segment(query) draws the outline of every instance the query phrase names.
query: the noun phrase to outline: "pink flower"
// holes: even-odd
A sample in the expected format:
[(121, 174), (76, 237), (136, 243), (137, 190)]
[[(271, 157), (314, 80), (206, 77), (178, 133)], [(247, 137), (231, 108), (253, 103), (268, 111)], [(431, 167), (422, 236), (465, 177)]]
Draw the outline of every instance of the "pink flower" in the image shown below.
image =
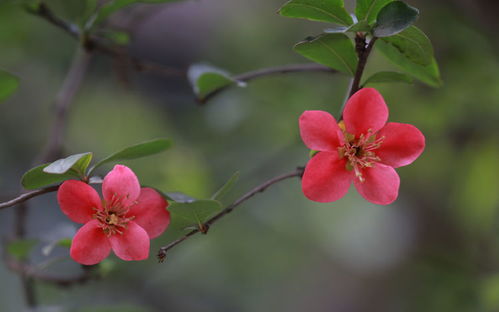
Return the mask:
[(170, 216), (166, 208), (168, 204), (157, 191), (150, 188), (141, 188), (138, 179), (131, 169), (122, 165), (117, 165), (105, 177), (102, 186), (104, 200), (101, 200), (95, 189), (83, 182), (75, 180), (65, 181), (60, 187), (57, 194), (58, 201), (62, 211), (74, 222), (84, 224), (78, 231), (73, 239), (70, 251), (70, 255), (76, 262), (87, 265), (97, 264), (107, 257), (112, 249), (117, 256), (124, 260), (144, 260), (149, 256), (150, 239), (157, 237), (166, 229), (170, 221)]
[(394, 169), (412, 163), (423, 152), (425, 145), (425, 139), (422, 133), (414, 126), (407, 124), (388, 122), (388, 109), (381, 94), (374, 88), (364, 88), (355, 93), (347, 102), (343, 114), (345, 120), (338, 124), (332, 115), (323, 111), (305, 111), (301, 116), (299, 121), (301, 137), (307, 147), (313, 150), (319, 151), (308, 163), (305, 169), (302, 181), (302, 188), (305, 196), (311, 200), (319, 202), (331, 202), (342, 198), (347, 192), (352, 181), (359, 192), (366, 200), (376, 204), (386, 205), (391, 203), (397, 198), (400, 182), (399, 176)]

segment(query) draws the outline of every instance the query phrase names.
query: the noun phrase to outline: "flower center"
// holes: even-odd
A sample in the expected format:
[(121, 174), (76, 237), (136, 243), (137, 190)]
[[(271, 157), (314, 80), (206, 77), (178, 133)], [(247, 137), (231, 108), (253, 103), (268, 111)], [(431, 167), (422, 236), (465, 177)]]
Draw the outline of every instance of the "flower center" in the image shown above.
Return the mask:
[(123, 230), (127, 227), (128, 223), (133, 220), (136, 216), (126, 216), (131, 206), (127, 206), (125, 207), (119, 197), (114, 194), (110, 202), (103, 201), (103, 209), (99, 210), (95, 209), (96, 211), (93, 218), (99, 221), (99, 226), (108, 237), (117, 233), (119, 234), (123, 234)]
[(350, 171), (354, 170), (356, 177), (362, 182), (366, 181), (362, 174), (362, 169), (368, 167), (373, 167), (375, 163), (380, 161), (380, 158), (373, 152), (381, 146), (385, 137), (376, 138), (376, 136), (370, 128), (366, 134), (362, 134), (357, 138), (352, 134), (348, 133), (343, 127), (339, 126), (343, 131), (346, 142), (343, 146), (339, 147), (338, 151), (340, 158), (347, 157), (347, 161), (345, 168)]

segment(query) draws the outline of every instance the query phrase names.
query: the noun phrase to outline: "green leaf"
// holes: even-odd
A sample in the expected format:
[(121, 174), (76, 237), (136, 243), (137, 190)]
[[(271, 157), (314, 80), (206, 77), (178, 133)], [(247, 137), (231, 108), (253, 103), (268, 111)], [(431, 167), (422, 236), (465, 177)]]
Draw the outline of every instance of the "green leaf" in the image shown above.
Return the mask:
[(167, 139), (155, 139), (128, 147), (101, 160), (90, 169), (88, 175), (89, 175), (97, 168), (106, 163), (114, 162), (139, 158), (156, 154), (164, 151), (168, 149), (172, 146), (172, 141)]
[(174, 228), (186, 229), (191, 226), (197, 227), (202, 224), (206, 221), (213, 215), (221, 210), (222, 206), (220, 202), (215, 200), (197, 200), (197, 201), (185, 203), (172, 202), (168, 209), (170, 211), (171, 215), (172, 224)]
[(15, 76), (5, 71), (1, 70), (0, 71), (0, 102), (5, 100), (6, 99), (18, 88), (19, 84), (19, 79)]
[(33, 239), (26, 239), (22, 240), (18, 240), (10, 242), (7, 245), (7, 252), (14, 257), (19, 260), (26, 260), (34, 246), (38, 243), (38, 241)]
[[(191, 65), (188, 71), (188, 78), (190, 82), (194, 92), (200, 101), (204, 101), (207, 96), (217, 91), (234, 83), (238, 82), (230, 77), (230, 74), (225, 71), (215, 67), (205, 64), (195, 64)], [(246, 84), (239, 82), (240, 87)]]
[(294, 49), (296, 52), (309, 59), (320, 64), (330, 67), (344, 73), (354, 76), (356, 69), (358, 60), (353, 43), (345, 34), (323, 34), (311, 40), (302, 41), (295, 45)]
[(371, 28), (366, 21), (361, 21), (348, 27), (346, 26), (340, 26), (332, 27), (324, 29), (324, 33), (332, 33), (359, 32), (370, 32)]
[(130, 35), (128, 32), (122, 31), (107, 31), (104, 35), (105, 35), (105, 37), (112, 41), (114, 43), (118, 45), (128, 45), (130, 41)]
[(433, 52), (433, 48), (430, 40), (420, 29), (414, 26), (411, 26), (402, 32), (393, 36), (383, 38), (381, 39), (390, 44), (398, 50), (401, 54), (405, 55), (408, 59), (417, 64), (424, 65), (429, 65), (432, 61), (434, 53)]
[(419, 10), (413, 7), (412, 7), (401, 1), (395, 1), (389, 3), (380, 10), (377, 16), (376, 23), (373, 30), (373, 35), (377, 37), (385, 37), (392, 36), (403, 31), (413, 24), (416, 20), (419, 14)]
[(378, 40), (376, 47), (383, 54), (392, 62), (396, 65), (402, 70), (411, 76), (433, 87), (440, 87), (442, 83), (440, 76), (439, 69), (436, 61), (434, 57), (432, 57), (431, 63), (427, 65), (420, 65), (413, 62), (409, 59), (396, 48), (392, 45), (381, 40)]
[(181, 192), (160, 192), (161, 194), (169, 200), (180, 203), (189, 203), (198, 200), (188, 195)]
[(359, 21), (367, 21), (368, 24), (372, 24), (375, 20), (380, 10), (390, 2), (394, 0), (356, 0), (356, 7), (355, 12), (356, 16)]
[(239, 172), (235, 172), (223, 186), (216, 192), (212, 195), (211, 199), (215, 200), (219, 200), (225, 196), (235, 184), (239, 178), (240, 175)]
[(70, 238), (62, 238), (64, 239), (56, 240), (50, 243), (43, 247), (41, 251), (44, 256), (48, 256), (51, 254), (55, 247), (59, 246), (60, 247), (69, 248), (71, 247), (72, 239)]
[(314, 21), (334, 23), (348, 26), (354, 23), (349, 13), (345, 9), (343, 0), (290, 0), (280, 8), (279, 13), (283, 16), (295, 18), (302, 18)]
[(21, 184), (22, 184), (24, 188), (29, 190), (41, 188), (50, 185), (57, 184), (66, 180), (73, 179), (79, 179), (78, 174), (71, 170), (66, 173), (62, 174), (48, 174), (42, 170), (51, 164), (44, 164), (31, 169), (24, 174), (21, 180)]
[(107, 3), (100, 8), (95, 24), (97, 24), (101, 22), (117, 11), (131, 5), (138, 3), (152, 3), (150, 4), (159, 3), (175, 2), (180, 0), (114, 0)]
[(379, 72), (374, 74), (367, 79), (366, 80), (363, 85), (364, 86), (368, 84), (377, 83), (385, 83), (402, 82), (406, 83), (411, 84), (415, 81), (414, 80), (413, 78), (405, 74), (396, 72), (384, 71), (383, 72)]
[(84, 153), (72, 155), (63, 159), (56, 160), (49, 165), (44, 168), (43, 171), (50, 174), (62, 174), (66, 173), (70, 170), (73, 170), (82, 177), (85, 177), (85, 172), (92, 159), (92, 152), (87, 152), (89, 153)]

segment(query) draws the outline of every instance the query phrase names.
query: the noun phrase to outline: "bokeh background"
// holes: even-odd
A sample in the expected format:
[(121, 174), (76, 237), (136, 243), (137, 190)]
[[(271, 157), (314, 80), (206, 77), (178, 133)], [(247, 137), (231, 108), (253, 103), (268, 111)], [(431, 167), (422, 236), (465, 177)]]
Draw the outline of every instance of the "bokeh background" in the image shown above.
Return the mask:
[[(393, 205), (379, 206), (368, 203), (352, 189), (342, 200), (327, 204), (314, 203), (303, 197), (298, 179), (285, 181), (256, 196), (211, 228), (209, 235), (199, 235), (172, 250), (162, 265), (153, 257), (158, 247), (171, 241), (178, 233), (169, 232), (153, 241), (150, 260), (128, 264), (112, 256), (101, 268), (104, 278), (66, 289), (43, 283), (35, 284), (42, 311), (290, 311), (386, 312), (395, 311), (499, 311), (499, 82), (497, 1), (435, 0), (407, 0), (422, 11), (417, 24), (433, 41), (444, 84), (439, 90), (420, 85), (395, 84), (378, 86), (390, 108), (390, 120), (414, 124), (427, 136), (426, 152), (412, 165), (398, 170), (402, 180), (399, 198)], [(207, 198), (237, 170), (242, 175), (225, 203), (267, 179), (305, 164), (309, 156), (299, 137), (297, 119), (304, 110), (319, 109), (337, 113), (349, 83), (347, 76), (324, 73), (298, 73), (268, 77), (253, 81), (245, 88), (231, 88), (203, 106), (198, 105), (184, 76), (165, 76), (129, 71), (127, 76), (109, 57), (97, 54), (71, 108), (65, 147), (65, 154), (93, 151), (98, 159), (129, 145), (159, 136), (174, 139), (175, 148), (153, 157), (128, 162), (143, 183), (168, 191), (181, 191), (198, 198)], [(186, 0), (175, 4), (134, 6), (113, 16), (105, 27), (131, 32), (130, 54), (183, 70), (193, 63), (204, 62), (238, 73), (270, 66), (308, 62), (291, 50), (293, 43), (320, 32), (328, 25), (284, 18), (275, 13), (285, 0)], [(0, 107), (0, 187), (2, 199), (19, 193), (21, 175), (31, 167), (33, 159), (45, 145), (53, 117), (53, 103), (78, 44), (65, 33), (42, 20), (0, 0), (0, 67), (21, 77), (20, 90)], [(40, 252), (45, 244), (77, 229), (58, 209), (54, 193), (32, 200), (27, 236), (41, 241), (30, 255), (34, 263), (50, 264), (42, 269), (62, 277), (78, 274), (80, 268), (68, 258), (68, 249), (58, 248), (48, 258)], [(19, 277), (0, 263), (0, 311), (24, 311), (25, 305)], [(77, 20), (83, 0), (45, 0), (62, 17)], [(5, 238), (12, 230), (14, 207), (0, 211), (0, 231)], [(378, 53), (372, 55), (366, 74), (393, 67)]]

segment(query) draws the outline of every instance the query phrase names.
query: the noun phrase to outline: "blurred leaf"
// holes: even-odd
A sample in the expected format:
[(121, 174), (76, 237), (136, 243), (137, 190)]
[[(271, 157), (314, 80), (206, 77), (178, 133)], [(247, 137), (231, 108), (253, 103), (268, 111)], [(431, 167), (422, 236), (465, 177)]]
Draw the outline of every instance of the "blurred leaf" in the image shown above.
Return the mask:
[(133, 4), (142, 3), (152, 3), (150, 4), (159, 3), (163, 3), (180, 1), (182, 0), (114, 0), (107, 3), (100, 8), (97, 19), (95, 24), (97, 24), (108, 18), (112, 14), (121, 9)]
[(85, 175), (85, 172), (92, 159), (92, 152), (87, 152), (89, 153), (84, 153), (72, 155), (65, 158), (54, 161), (43, 169), (44, 173), (55, 174), (63, 174), (67, 172), (72, 169), (82, 177)]
[(96, 164), (89, 170), (89, 174), (102, 165), (106, 163), (114, 162), (139, 158), (156, 154), (164, 151), (168, 149), (172, 146), (171, 140), (165, 139), (153, 139), (155, 140), (148, 141), (131, 146), (126, 148), (103, 159)]
[(406, 83), (411, 84), (415, 81), (414, 80), (413, 78), (405, 74), (396, 72), (384, 71), (382, 72), (378, 72), (369, 77), (364, 83), (363, 86), (373, 83), (387, 83), (402, 82)]
[(485, 311), (495, 311), (499, 310), (499, 275), (496, 273), (492, 275), (485, 277), (484, 282), (483, 280), (480, 288), (481, 292), (480, 296), (482, 301), (485, 306)]
[(169, 200), (180, 203), (188, 203), (196, 201), (197, 199), (194, 198), (181, 192), (159, 192), (162, 194)]
[(296, 52), (309, 59), (320, 64), (330, 67), (339, 71), (353, 76), (356, 70), (358, 60), (356, 55), (354, 46), (351, 40), (344, 34), (323, 34), (311, 40), (302, 41), (295, 45), (294, 49)]
[(343, 0), (330, 0), (326, 1), (322, 0), (291, 0), (280, 8), (279, 13), (283, 16), (297, 18), (302, 18), (314, 21), (335, 23), (343, 25), (351, 25), (353, 21), (350, 15), (345, 9)]
[(109, 275), (116, 267), (117, 263), (113, 259), (107, 258), (105, 259), (99, 263), (98, 269), (99, 273), (100, 276), (105, 277)]
[(106, 31), (105, 33), (105, 37), (112, 41), (114, 43), (118, 45), (128, 45), (130, 41), (130, 35), (128, 32), (122, 31)]
[(211, 199), (220, 201), (219, 200), (222, 198), (228, 193), (235, 184), (239, 178), (239, 172), (235, 172), (223, 186), (216, 192), (212, 195)]
[(438, 67), (436, 60), (432, 56), (432, 62), (428, 65), (420, 65), (413, 62), (404, 55), (396, 48), (392, 45), (381, 40), (379, 40), (376, 44), (377, 49), (383, 53), (388, 59), (408, 74), (417, 79), (433, 87), (440, 87), (442, 84)]
[(413, 24), (416, 20), (419, 14), (419, 10), (413, 7), (412, 7), (401, 1), (395, 1), (389, 3), (380, 10), (377, 16), (376, 23), (374, 27), (373, 32), (374, 36), (379, 37), (385, 37), (392, 36), (404, 30)]
[(18, 240), (10, 242), (7, 245), (7, 252), (14, 257), (19, 260), (24, 260), (28, 258), (29, 254), (33, 248), (38, 242), (37, 240), (31, 239), (26, 239), (22, 240)]
[(43, 171), (44, 168), (51, 164), (44, 164), (39, 166), (38, 166), (31, 169), (24, 174), (21, 180), (21, 183), (25, 189), (31, 190), (41, 188), (46, 186), (55, 184), (71, 179), (79, 179), (79, 175), (71, 170), (66, 173), (62, 174), (50, 174)]
[(41, 251), (44, 256), (48, 256), (51, 254), (55, 247), (59, 246), (60, 247), (69, 248), (71, 247), (72, 239), (70, 238), (62, 238), (64, 239), (57, 240), (50, 243), (44, 246)]
[(168, 209), (171, 214), (172, 225), (176, 228), (184, 229), (193, 226), (197, 227), (205, 222), (210, 217), (221, 210), (222, 206), (220, 202), (215, 200), (198, 200), (193, 202), (187, 203), (182, 203), (174, 202), (170, 205)]
[[(237, 82), (229, 76), (231, 75), (224, 70), (205, 64), (194, 64), (189, 67), (188, 74), (188, 78), (190, 82), (194, 92), (199, 100), (202, 101), (210, 94), (215, 92), (227, 86)], [(243, 86), (246, 84), (239, 82), (238, 85)]]
[(6, 99), (18, 88), (19, 84), (19, 79), (15, 76), (5, 71), (1, 70), (0, 71), (0, 102)]
[(421, 65), (427, 65), (431, 64), (433, 56), (433, 48), (431, 42), (427, 36), (418, 28), (413, 25), (402, 32), (396, 35), (389, 37), (383, 38), (382, 40), (390, 44), (398, 50), (402, 54), (410, 60), (415, 63)]
[(356, 7), (355, 12), (356, 16), (359, 21), (365, 21), (369, 24), (371, 24), (375, 21), (378, 14), (381, 9), (386, 5), (393, 0), (356, 0)]

